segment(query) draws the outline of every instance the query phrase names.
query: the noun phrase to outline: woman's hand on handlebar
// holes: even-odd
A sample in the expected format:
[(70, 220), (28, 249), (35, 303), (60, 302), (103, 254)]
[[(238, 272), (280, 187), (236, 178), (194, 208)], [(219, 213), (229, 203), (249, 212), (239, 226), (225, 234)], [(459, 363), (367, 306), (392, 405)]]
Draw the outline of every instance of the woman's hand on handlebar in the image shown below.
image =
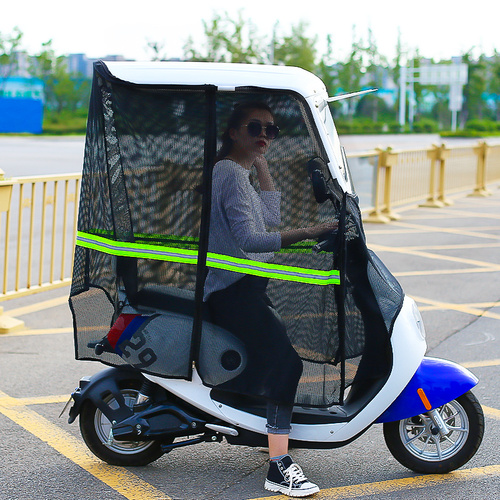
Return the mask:
[(285, 231), (281, 232), (281, 246), (284, 247), (300, 241), (311, 239), (315, 239), (324, 234), (335, 230), (338, 226), (338, 221), (334, 220), (313, 226)]
[(338, 221), (334, 220), (335, 221), (331, 221), (307, 228), (304, 229), (309, 230), (309, 235), (307, 239), (315, 239), (321, 236), (327, 236), (329, 233), (338, 228)]

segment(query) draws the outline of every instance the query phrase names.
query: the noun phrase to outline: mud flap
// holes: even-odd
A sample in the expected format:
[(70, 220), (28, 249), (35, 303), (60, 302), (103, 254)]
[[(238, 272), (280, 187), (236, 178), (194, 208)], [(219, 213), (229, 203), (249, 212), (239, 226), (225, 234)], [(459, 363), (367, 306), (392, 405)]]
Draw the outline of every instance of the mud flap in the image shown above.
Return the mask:
[[(133, 412), (125, 403), (119, 387), (119, 382), (123, 380), (137, 379), (139, 382), (144, 380), (141, 374), (132, 368), (126, 367), (105, 369), (90, 377), (85, 377), (80, 380), (80, 385), (72, 394), (74, 403), (69, 413), (68, 423), (72, 423), (80, 413), (83, 403), (87, 400), (91, 400), (98, 409), (111, 421), (115, 420), (118, 421), (131, 416)], [(119, 406), (116, 410), (111, 408), (102, 400), (111, 393), (119, 404)]]

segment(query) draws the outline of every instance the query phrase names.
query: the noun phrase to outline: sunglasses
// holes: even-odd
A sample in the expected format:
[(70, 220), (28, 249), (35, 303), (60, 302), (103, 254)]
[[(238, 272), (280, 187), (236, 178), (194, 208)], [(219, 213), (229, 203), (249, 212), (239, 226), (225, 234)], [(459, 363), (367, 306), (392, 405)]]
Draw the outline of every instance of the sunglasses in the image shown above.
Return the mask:
[(257, 137), (261, 135), (263, 128), (266, 137), (271, 140), (277, 138), (280, 130), (278, 126), (273, 124), (272, 125), (262, 126), (262, 124), (258, 122), (250, 122), (243, 126), (247, 127), (248, 132), (251, 137)]

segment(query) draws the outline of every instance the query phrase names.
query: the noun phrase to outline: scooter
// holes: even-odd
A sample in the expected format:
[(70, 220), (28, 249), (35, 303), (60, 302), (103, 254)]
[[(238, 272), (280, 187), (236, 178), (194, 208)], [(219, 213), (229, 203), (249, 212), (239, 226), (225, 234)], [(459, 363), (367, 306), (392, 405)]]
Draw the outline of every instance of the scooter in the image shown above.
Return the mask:
[[(298, 68), (204, 63), (161, 63), (99, 62), (95, 64), (80, 201), (79, 223), (70, 306), (74, 316), (76, 359), (97, 360), (109, 366), (91, 377), (84, 377), (72, 395), (69, 423), (79, 418), (82, 437), (92, 453), (111, 465), (145, 465), (174, 449), (204, 442), (227, 442), (234, 445), (267, 446), (265, 401), (257, 396), (226, 391), (225, 383), (244, 375), (248, 360), (247, 347), (237, 336), (213, 323), (203, 299), (203, 283), (208, 268), (213, 267), (270, 278), (269, 292), (286, 323), (290, 341), (305, 364), (293, 411), (290, 445), (295, 448), (331, 449), (351, 443), (374, 424), (383, 424), (386, 445), (399, 463), (419, 473), (446, 473), (464, 465), (479, 449), (485, 427), (481, 406), (470, 390), (479, 382), (471, 372), (448, 360), (426, 357), (425, 327), (416, 305), (374, 253), (367, 249), (359, 208), (347, 162), (327, 103), (349, 96), (329, 98), (321, 80)], [(270, 264), (208, 252), (211, 173), (217, 147), (217, 132), (227, 111), (238, 100), (264, 100), (272, 104), (282, 133), (267, 158), (282, 193), (282, 224), (289, 228), (334, 217), (339, 220), (338, 230), (323, 235), (318, 242), (301, 243), (279, 252)]]

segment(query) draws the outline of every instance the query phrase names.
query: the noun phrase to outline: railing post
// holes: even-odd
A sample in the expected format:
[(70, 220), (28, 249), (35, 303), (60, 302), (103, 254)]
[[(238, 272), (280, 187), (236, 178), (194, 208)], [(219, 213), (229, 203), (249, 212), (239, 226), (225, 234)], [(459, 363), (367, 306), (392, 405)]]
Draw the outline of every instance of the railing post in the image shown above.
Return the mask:
[(385, 169), (385, 176), (384, 199), (384, 208), (381, 212), (392, 221), (401, 220), (401, 216), (392, 211), (391, 206), (392, 184), (392, 171), (393, 167), (397, 164), (398, 158), (398, 154), (392, 151), (391, 146), (385, 150), (382, 158)]
[(439, 156), (438, 160), (440, 163), (439, 175), (438, 200), (445, 206), (450, 206), (454, 204), (451, 200), (447, 199), (445, 195), (445, 188), (446, 180), (445, 182), (446, 166), (446, 161), (450, 155), (450, 149), (446, 148), (445, 144), (443, 144), (438, 148)]
[(487, 190), (486, 185), (486, 168), (487, 162), (486, 162), (489, 146), (485, 141), (481, 141), (477, 146), (472, 149), (477, 156), (476, 177), (476, 186), (473, 192), (468, 196), (475, 197), (486, 197), (491, 195), (491, 192)]
[[(375, 206), (373, 211), (368, 214), (363, 220), (366, 222), (383, 223), (388, 223), (393, 220), (399, 220), (400, 216), (392, 211), (391, 206), (392, 182), (392, 167), (396, 165), (398, 156), (390, 147), (385, 150), (377, 147), (378, 157), (378, 163), (376, 179), (376, 185)], [(380, 196), (381, 176), (382, 168), (384, 171), (384, 182), (383, 197)], [(383, 198), (383, 204), (381, 207), (381, 202), (380, 198)]]
[(5, 175), (2, 169), (0, 169), (0, 212), (7, 212), (9, 209), (13, 183), (5, 179)]
[[(383, 196), (380, 195), (382, 169), (385, 169), (384, 165), (385, 161), (384, 159), (386, 152), (380, 148), (375, 148), (378, 153), (378, 158), (376, 176), (375, 194), (374, 209), (367, 216), (363, 218), (364, 222), (381, 223), (389, 223), (391, 219), (382, 214), (381, 197), (385, 199), (385, 195)], [(387, 183), (384, 183), (384, 190), (385, 188)]]
[[(8, 264), (9, 227), (10, 213), (10, 204), (13, 186), (13, 182), (6, 180), (3, 170), (0, 169), (0, 216), (4, 211), (6, 214), (5, 242), (4, 253), (4, 276), (2, 280), (5, 289)], [(3, 314), (3, 307), (0, 307), (0, 334), (7, 333), (24, 328), (24, 322), (15, 318), (10, 317)], [(0, 235), (1, 233), (1, 226), (0, 228)]]
[[(450, 151), (444, 144), (440, 145), (433, 144), (432, 149), (427, 152), (427, 157), (431, 160), (431, 164), (429, 188), (429, 195), (426, 202), (419, 205), (420, 207), (441, 208), (448, 205), (452, 205), (452, 202), (445, 198), (445, 182), (446, 160), (449, 156)], [(436, 167), (439, 162), (439, 171)], [(436, 182), (438, 176), (438, 182), (436, 188)]]

